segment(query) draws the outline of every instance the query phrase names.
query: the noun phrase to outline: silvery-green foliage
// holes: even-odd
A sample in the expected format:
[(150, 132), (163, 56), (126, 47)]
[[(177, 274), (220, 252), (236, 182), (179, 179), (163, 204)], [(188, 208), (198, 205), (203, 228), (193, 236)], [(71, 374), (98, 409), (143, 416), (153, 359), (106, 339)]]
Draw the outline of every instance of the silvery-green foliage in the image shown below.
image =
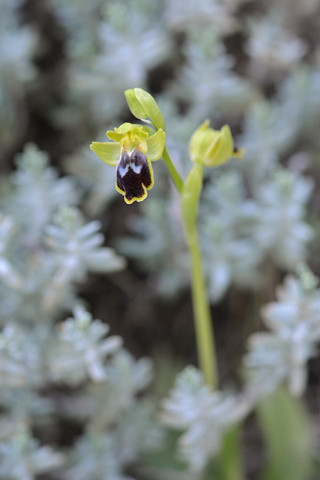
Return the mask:
[(264, 181), (265, 176), (276, 166), (279, 160), (297, 141), (300, 137), (306, 138), (314, 144), (318, 144), (314, 134), (314, 127), (319, 122), (320, 114), (319, 104), (320, 100), (319, 66), (315, 68), (300, 67), (292, 73), (280, 84), (275, 98), (270, 101), (262, 100), (250, 106), (244, 120), (243, 134), (238, 139), (240, 145), (246, 148), (246, 153), (243, 168), (249, 180), (254, 186), (261, 181)]
[[(121, 339), (115, 336), (104, 338), (108, 332), (109, 327), (98, 320), (92, 320), (91, 314), (78, 305), (74, 310), (74, 318), (70, 318), (59, 325), (54, 336), (51, 328), (45, 325), (36, 328), (32, 328), (15, 325), (6, 325), (0, 335), (0, 350), (1, 366), (0, 370), (2, 401), (6, 402), (6, 398), (10, 398), (10, 391), (16, 389), (21, 395), (33, 389), (44, 385), (48, 382), (62, 382), (71, 385), (77, 385), (84, 382), (88, 377), (94, 382), (104, 381), (108, 376), (105, 361), (120, 347)], [(14, 403), (8, 406), (9, 410), (13, 408)]]
[(66, 415), (87, 420), (91, 426), (99, 428), (108, 428), (113, 426), (115, 422), (120, 421), (122, 417), (136, 405), (136, 396), (145, 390), (148, 386), (152, 378), (152, 368), (151, 361), (146, 358), (142, 358), (136, 361), (125, 349), (120, 349), (112, 355), (105, 367), (105, 381), (91, 383), (85, 386), (82, 394), (70, 402), (66, 401), (64, 408)]
[(113, 436), (105, 433), (89, 433), (80, 438), (76, 444), (72, 454), (72, 465), (65, 476), (69, 480), (86, 480), (89, 478), (96, 478), (100, 480), (134, 480), (122, 473), (122, 466), (119, 461), (117, 447)]
[[(119, 111), (124, 104), (123, 91), (134, 85), (145, 86), (147, 71), (162, 61), (168, 52), (169, 42), (164, 32), (146, 21), (141, 24), (142, 14), (136, 15), (135, 10), (125, 9), (123, 4), (110, 4), (110, 8), (120, 8), (122, 15), (126, 17), (125, 28), (116, 28), (108, 22), (101, 23), (99, 30), (99, 38), (101, 50), (93, 60), (92, 69), (87, 71), (78, 69), (72, 72), (71, 82), (77, 87), (81, 93), (87, 93), (92, 95), (92, 106), (94, 118), (104, 122), (107, 115), (111, 112), (113, 117)], [(139, 36), (136, 35), (137, 28), (140, 32)]]
[(67, 286), (73, 283), (84, 279), (88, 271), (106, 273), (120, 270), (124, 267), (125, 263), (123, 258), (116, 255), (113, 249), (101, 246), (104, 241), (104, 237), (100, 232), (101, 224), (97, 221), (93, 221), (85, 224), (79, 210), (74, 207), (63, 206), (58, 209), (53, 220), (53, 224), (47, 226), (45, 232), (45, 243), (51, 251), (55, 266), (50, 286), (44, 297), (44, 304), (46, 309), (51, 309), (61, 297), (63, 292)]
[(98, 430), (94, 431), (88, 430), (84, 436), (77, 442), (71, 456), (71, 465), (67, 472), (65, 477), (69, 480), (86, 480), (89, 478), (96, 478), (100, 480), (134, 480), (125, 474), (127, 467), (133, 464), (138, 460), (141, 453), (147, 453), (159, 448), (162, 440), (162, 433), (161, 429), (152, 419), (154, 414), (153, 409), (149, 404), (142, 401), (135, 403), (131, 409), (123, 413), (122, 417), (116, 426), (107, 433), (101, 431), (98, 424)]
[(280, 156), (287, 149), (297, 133), (297, 125), (298, 119), (290, 114), (290, 123), (288, 119), (289, 110), (283, 109), (279, 102), (268, 102), (264, 99), (250, 106), (244, 121), (243, 133), (238, 140), (240, 145), (246, 149), (244, 160), (241, 166), (253, 187), (262, 183), (271, 170), (276, 166)]
[(36, 251), (31, 250), (27, 247), (19, 250), (21, 237), (17, 236), (17, 242), (14, 243), (14, 248), (16, 253), (14, 259), (20, 274), (22, 287), (18, 289), (2, 285), (0, 289), (0, 298), (2, 309), (0, 320), (0, 324), (5, 324), (13, 318), (18, 322), (30, 324), (50, 324), (53, 320), (52, 315), (58, 315), (61, 311), (72, 308), (76, 301), (74, 289), (72, 284), (66, 285), (65, 291), (61, 291), (58, 301), (55, 305), (49, 305), (44, 302), (44, 286), (50, 286), (56, 267), (53, 257), (43, 250), (43, 245), (36, 246)]
[(213, 175), (205, 188), (203, 199), (200, 210), (200, 232), (204, 262), (204, 266), (207, 282), (207, 288), (211, 301), (217, 301), (222, 297), (231, 283), (244, 287), (257, 287), (261, 284), (259, 270), (259, 266), (264, 256), (264, 250), (253, 234), (258, 224), (262, 213), (256, 201), (248, 198), (241, 174), (236, 171), (228, 171), (217, 178)]
[(74, 307), (74, 316), (65, 320), (60, 326), (56, 344), (53, 344), (49, 368), (49, 376), (54, 381), (63, 381), (70, 385), (76, 385), (82, 383), (88, 377), (94, 382), (99, 382), (107, 379), (107, 373), (105, 365), (106, 357), (115, 352), (121, 344), (121, 338), (116, 336), (105, 338), (110, 328), (98, 320), (93, 320), (91, 315), (81, 306)]
[[(227, 54), (224, 45), (213, 31), (205, 31), (201, 32), (197, 32), (189, 36), (185, 49), (185, 54), (187, 61), (186, 66), (181, 69), (178, 83), (174, 84), (172, 87), (178, 98), (187, 99), (191, 102), (191, 106), (189, 116), (196, 119), (200, 122), (205, 118), (212, 116), (218, 117), (224, 114), (232, 113), (233, 115), (242, 112), (253, 101), (257, 99), (257, 93), (254, 86), (231, 71), (234, 64), (234, 60), (231, 55)], [(201, 84), (198, 83), (201, 78)]]
[(313, 181), (295, 172), (279, 168), (274, 171), (271, 179), (260, 186), (256, 194), (257, 201), (260, 212), (259, 221), (255, 229), (254, 236), (257, 243), (263, 249), (271, 256), (276, 265), (286, 269), (293, 269), (298, 262), (306, 258), (306, 248), (313, 235), (313, 230), (306, 222), (304, 218), (306, 211), (306, 204), (312, 191), (313, 185)]
[[(1, 391), (0, 404), (4, 412), (8, 412), (7, 423), (10, 427), (10, 430), (15, 430), (17, 423), (25, 423), (27, 418), (30, 425), (31, 422), (35, 425), (45, 425), (53, 416), (55, 411), (53, 399), (42, 395), (41, 393), (34, 389), (34, 384), (30, 382), (24, 387), (3, 388)], [(2, 432), (6, 429), (1, 429)], [(0, 423), (0, 427), (2, 427), (1, 422)]]
[(291, 23), (292, 27), (297, 28), (298, 24), (303, 20), (313, 14), (318, 10), (319, 4), (319, 0), (307, 0), (302, 4), (297, 0), (288, 0), (279, 2), (278, 0), (261, 0), (264, 6), (273, 11), (277, 11), (279, 15), (285, 16)]
[[(55, 257), (43, 246), (43, 237), (45, 229), (61, 202), (76, 203), (79, 199), (79, 194), (75, 188), (74, 183), (70, 178), (59, 178), (58, 173), (55, 169), (49, 166), (48, 155), (40, 150), (33, 144), (27, 144), (23, 152), (16, 157), (17, 168), (10, 176), (3, 179), (3, 188), (0, 198), (0, 203), (3, 214), (1, 218), (0, 227), (2, 257), (0, 263), (2, 275), (0, 294), (2, 309), (0, 323), (4, 324), (14, 318), (16, 322), (34, 323), (40, 319), (50, 321), (50, 315), (44, 304), (44, 286), (50, 285), (57, 266)], [(72, 306), (72, 293), (69, 287), (72, 285), (66, 285), (66, 290), (61, 293), (55, 313), (61, 309)]]
[(131, 408), (121, 420), (114, 434), (118, 447), (119, 456), (122, 463), (127, 464), (132, 463), (138, 459), (140, 454), (154, 452), (162, 446), (164, 438), (164, 430), (159, 424), (154, 421), (155, 409), (153, 402), (141, 400), (140, 402), (136, 401)]
[[(124, 478), (121, 473), (125, 467), (138, 459), (140, 453), (159, 447), (162, 437), (161, 430), (154, 421), (153, 406), (147, 402), (137, 401), (135, 395), (145, 389), (151, 378), (151, 366), (147, 358), (135, 361), (125, 350), (115, 353), (119, 346), (120, 342), (118, 337), (103, 338), (108, 332), (108, 326), (97, 320), (93, 320), (90, 314), (81, 307), (76, 307), (73, 317), (58, 325), (55, 336), (50, 330), (45, 338), (37, 337), (35, 330), (14, 330), (7, 326), (1, 335), (1, 406), (10, 413), (12, 419), (41, 421), (43, 417), (54, 413), (53, 406), (43, 398), (33, 395), (32, 389), (43, 386), (48, 382), (63, 382), (69, 386), (77, 386), (89, 379), (91, 380), (82, 396), (67, 396), (64, 411), (70, 417), (87, 419), (90, 433), (81, 437), (70, 456), (68, 461), (71, 466), (65, 478), (82, 478), (79, 472), (90, 472), (90, 478), (112, 478), (111, 474)], [(0, 451), (1, 465), (5, 474), (2, 478), (21, 479), (27, 464), (29, 477), (33, 479), (35, 474), (55, 468), (61, 464), (62, 456), (53, 452), (49, 447), (42, 447), (38, 452), (36, 440), (29, 437), (25, 450), (16, 449), (15, 436), (13, 431), (14, 442), (5, 438), (0, 443)], [(16, 466), (11, 477), (7, 475), (14, 462)], [(10, 382), (5, 383), (9, 373)]]
[(237, 3), (241, 3), (238, 0), (225, 2), (217, 0), (193, 0), (186, 2), (182, 0), (166, 0), (166, 20), (170, 28), (174, 31), (188, 31), (196, 28), (198, 32), (202, 29), (206, 29), (218, 31), (220, 35), (229, 34), (236, 30), (239, 25), (234, 11)]
[(106, 380), (88, 385), (83, 394), (66, 404), (66, 413), (74, 417), (81, 417), (87, 419), (87, 433), (77, 443), (71, 457), (71, 466), (67, 473), (67, 479), (88, 478), (94, 476), (100, 479), (126, 478), (123, 473), (127, 466), (137, 461), (141, 453), (151, 451), (159, 447), (162, 440), (162, 430), (158, 424), (154, 422), (154, 406), (148, 401), (137, 400), (136, 396), (142, 392), (148, 385), (151, 379), (151, 362), (147, 359), (142, 359), (135, 361), (131, 355), (123, 349), (114, 354), (106, 366)]
[[(135, 361), (133, 357), (125, 350), (121, 350), (120, 352), (113, 356), (106, 369), (106, 373), (108, 380), (108, 384), (106, 389), (100, 391), (100, 400), (105, 402), (105, 404), (108, 408), (103, 407), (104, 413), (102, 410), (103, 403), (100, 403), (100, 409), (102, 414), (109, 419), (107, 424), (112, 423), (113, 419), (117, 419), (121, 418), (122, 414), (134, 405), (137, 394), (145, 389), (149, 385), (152, 378), (152, 365), (150, 359), (144, 358)], [(98, 385), (96, 398), (99, 398)]]
[(167, 199), (162, 198), (150, 199), (142, 205), (143, 216), (134, 217), (131, 222), (130, 227), (135, 237), (124, 237), (118, 240), (118, 251), (135, 260), (141, 260), (141, 266), (149, 272), (154, 275), (158, 292), (165, 297), (173, 297), (187, 285), (189, 266), (188, 257), (181, 223), (179, 202), (176, 196), (169, 196), (167, 193)]
[(31, 350), (30, 346), (33, 342), (35, 338), (29, 330), (17, 325), (6, 324), (0, 335), (0, 392), (4, 392), (8, 389), (31, 387), (34, 388), (40, 385), (42, 380), (40, 364), (41, 365), (40, 349), (37, 344)]
[(313, 235), (313, 229), (305, 222), (306, 205), (312, 190), (313, 182), (296, 172), (278, 168), (272, 173), (271, 177), (258, 187), (251, 198), (247, 198), (247, 193), (241, 173), (231, 170), (211, 178), (206, 186), (200, 211), (200, 229), (208, 291), (211, 301), (218, 301), (232, 283), (241, 287), (257, 288), (263, 285), (260, 268), (264, 261), (271, 258), (275, 265), (288, 270), (295, 268), (296, 264), (306, 258), (308, 243)]
[[(170, 47), (170, 39), (163, 26), (155, 26), (155, 18), (159, 24), (161, 9), (156, 2), (152, 3), (141, 0), (135, 0), (131, 2), (126, 0), (125, 2), (111, 2), (99, 7), (96, 17), (92, 19), (93, 25), (84, 27), (85, 41), (88, 45), (87, 50), (82, 46), (82, 55), (78, 54), (78, 47), (76, 47), (77, 56), (73, 54), (74, 48), (70, 50), (69, 84), (68, 97), (72, 109), (79, 114), (88, 116), (95, 125), (105, 125), (106, 119), (110, 121), (121, 112), (125, 104), (124, 91), (134, 85), (145, 86), (148, 71), (157, 65), (168, 56)], [(82, 12), (74, 8), (74, 21), (81, 24), (81, 19), (77, 20), (79, 14), (84, 24), (86, 20)], [(68, 109), (59, 113), (58, 117), (72, 120), (72, 114)], [(74, 35), (78, 36), (77, 30), (69, 29), (70, 41), (75, 47)], [(62, 7), (60, 15), (65, 11)]]
[[(102, 246), (104, 238), (100, 231), (101, 224), (96, 221), (87, 223), (77, 208), (59, 204), (66, 202), (76, 203), (80, 197), (70, 178), (60, 179), (57, 171), (49, 166), (47, 155), (29, 144), (17, 160), (18, 169), (3, 181), (0, 201), (3, 212), (0, 218), (0, 286), (1, 315), (0, 350), (0, 399), (2, 435), (0, 442), (0, 478), (18, 480), (24, 479), (31, 480), (37, 475), (61, 466), (63, 457), (48, 446), (41, 446), (31, 434), (31, 428), (52, 422), (61, 412), (49, 396), (42, 393), (48, 387), (62, 384), (79, 389), (108, 382), (108, 376), (114, 376), (114, 364), (110, 363), (121, 343), (120, 337), (106, 337), (109, 329), (106, 324), (92, 318), (90, 314), (80, 306), (81, 300), (76, 298), (75, 282), (84, 280), (88, 271), (105, 273), (123, 268), (124, 260), (111, 249)], [(150, 380), (150, 364), (145, 360), (138, 361), (135, 369), (133, 358), (124, 352), (116, 358), (126, 357), (128, 375), (118, 367), (115, 381), (119, 387), (117, 391), (121, 399), (108, 393), (110, 411), (119, 412), (117, 422), (122, 423), (122, 414), (128, 426), (119, 426), (118, 433), (107, 431), (116, 428), (114, 418), (100, 426), (102, 435), (113, 435), (126, 444), (127, 458), (113, 460), (119, 473), (123, 466), (137, 458), (144, 447), (142, 440), (156, 435), (152, 412), (138, 403), (135, 396)], [(58, 315), (75, 306), (74, 316), (54, 326)], [(99, 416), (90, 411), (90, 423), (93, 427), (99, 424)], [(139, 448), (134, 439), (133, 431), (141, 428)], [(77, 395), (75, 391), (72, 396), (76, 405)], [(132, 409), (137, 409), (137, 414), (130, 413)], [(106, 395), (101, 403), (105, 407)], [(27, 424), (29, 429), (20, 432)], [(150, 412), (144, 416), (143, 411)]]
[[(2, 309), (1, 324), (13, 317), (18, 321), (33, 322), (40, 318), (50, 320), (51, 311), (56, 313), (66, 307), (72, 307), (74, 292), (73, 286), (76, 281), (83, 280), (88, 271), (99, 272), (108, 272), (122, 269), (125, 263), (112, 249), (101, 246), (105, 238), (100, 232), (100, 222), (86, 222), (76, 208), (62, 206), (57, 210), (58, 206), (65, 203), (76, 203), (79, 199), (79, 195), (74, 186), (74, 182), (69, 178), (59, 178), (56, 170), (49, 166), (47, 154), (38, 150), (34, 145), (28, 144), (22, 154), (17, 157), (18, 169), (5, 181), (10, 188), (5, 190), (0, 201), (3, 213), (0, 220), (0, 291)], [(43, 286), (47, 286), (45, 294)]]
[(152, 365), (150, 359), (144, 358), (136, 360), (125, 349), (120, 349), (113, 354), (105, 366), (105, 381), (97, 382), (93, 382), (86, 385), (82, 393), (78, 397), (66, 402), (64, 407), (66, 415), (76, 418), (86, 419), (88, 421), (90, 428), (97, 429), (109, 428), (122, 419), (127, 413), (136, 408), (136, 397), (144, 391), (149, 385), (152, 378)]
[(64, 458), (61, 454), (54, 452), (49, 446), (40, 446), (40, 442), (32, 438), (29, 428), (22, 428), (19, 430), (15, 431), (0, 443), (0, 480), (33, 480), (36, 475), (46, 472), (61, 466), (64, 462)]
[[(17, 170), (11, 174), (9, 180), (11, 187), (10, 193), (1, 200), (5, 213), (9, 213), (24, 232), (23, 238), (24, 244), (30, 247), (39, 244), (45, 227), (51, 219), (53, 214), (60, 204), (76, 204), (79, 200), (79, 193), (76, 191), (73, 179), (67, 177), (59, 178), (57, 170), (49, 165), (49, 158), (47, 153), (39, 150), (36, 145), (29, 143), (24, 147), (23, 153), (16, 155)], [(32, 211), (32, 221), (30, 221), (30, 215)]]
[(97, 25), (100, 19), (101, 10), (104, 0), (93, 0), (89, 3), (84, 0), (50, 0), (50, 3), (57, 18), (66, 30), (67, 34), (67, 40), (66, 47), (67, 53), (70, 59), (79, 59), (87, 57), (96, 53), (97, 43)]
[(252, 72), (255, 78), (267, 73), (270, 81), (270, 69), (290, 70), (298, 63), (307, 52), (307, 47), (306, 42), (286, 30), (284, 17), (277, 8), (274, 12), (272, 9), (269, 14), (260, 19), (255, 18), (248, 21), (249, 33), (248, 41), (246, 47), (246, 51), (254, 61), (252, 68)]
[[(320, 110), (319, 106), (320, 96), (320, 56), (316, 61), (316, 65), (313, 67), (302, 66), (291, 74), (281, 85), (278, 95), (278, 101), (280, 106), (280, 110), (283, 120), (282, 125), (284, 126), (285, 122), (290, 123), (296, 128), (295, 137), (302, 136), (307, 139), (312, 144), (317, 144), (317, 137), (314, 135), (315, 131), (315, 125), (317, 125), (320, 119)], [(286, 121), (290, 117), (290, 122)]]
[(14, 140), (20, 136), (25, 127), (25, 95), (28, 84), (35, 78), (36, 74), (32, 59), (36, 43), (36, 33), (28, 26), (22, 26), (20, 16), (20, 6), (22, 2), (18, 0), (2, 0), (1, 5), (0, 28), (0, 128), (1, 148), (11, 145)]
[(86, 224), (78, 208), (66, 206), (60, 206), (53, 218), (53, 223), (47, 226), (45, 230), (45, 243), (52, 253), (57, 259), (57, 265), (61, 264), (61, 268), (64, 268), (68, 270), (67, 276), (69, 281), (81, 279), (87, 271), (102, 272), (109, 272), (121, 269), (124, 265), (123, 259), (115, 255), (112, 249), (100, 246), (104, 243), (104, 235), (100, 232), (101, 224), (99, 221), (93, 221)]
[(280, 338), (273, 334), (272, 333), (256, 333), (249, 338), (248, 345), (249, 352), (245, 357), (244, 362), (248, 377), (248, 389), (252, 396), (256, 398), (269, 394), (276, 389), (287, 376), (288, 372), (288, 344)]
[(318, 281), (312, 273), (306, 266), (302, 265), (298, 270), (297, 275), (288, 275), (285, 279), (283, 285), (277, 289), (277, 301), (269, 304), (262, 310), (263, 319), (270, 332), (256, 333), (249, 340), (249, 351), (245, 358), (245, 365), (248, 377), (248, 388), (254, 396), (264, 395), (271, 392), (282, 382), (286, 382), (292, 394), (301, 395), (306, 387), (307, 369), (307, 361), (317, 353), (317, 344), (320, 338), (320, 319), (319, 315), (320, 299), (320, 291), (318, 287)]
[(162, 421), (171, 428), (183, 431), (178, 442), (178, 448), (181, 459), (185, 461), (191, 469), (197, 471), (202, 470), (210, 459), (218, 453), (224, 435), (228, 430), (245, 416), (250, 405), (245, 398), (232, 393), (225, 393), (218, 391), (212, 392), (206, 384), (200, 371), (194, 367), (190, 366), (176, 377), (175, 385), (168, 398), (164, 400), (163, 405)]
[(21, 15), (20, 8), (23, 3), (21, 0), (13, 0), (9, 2), (5, 0), (2, 4), (0, 27), (0, 31), (3, 36), (1, 44), (1, 73), (7, 82), (6, 86), (13, 88), (17, 85), (10, 85), (9, 81), (15, 80), (22, 83), (30, 80), (34, 77), (35, 71), (31, 61), (32, 51), (36, 38), (34, 32), (29, 28), (21, 26)]
[(12, 246), (13, 238), (16, 230), (16, 226), (13, 220), (10, 216), (2, 215), (0, 212), (0, 277), (2, 281), (6, 283), (9, 288), (20, 289), (22, 286), (22, 280), (12, 263), (13, 262), (9, 260), (10, 256), (10, 249)]
[(73, 174), (78, 181), (85, 194), (85, 200), (84, 209), (91, 215), (95, 215), (108, 207), (118, 194), (115, 188), (115, 173), (114, 169), (105, 165), (86, 145), (66, 157), (64, 163), (66, 172)]
[(237, 237), (224, 223), (221, 217), (210, 219), (202, 229), (202, 236), (203, 253), (205, 260), (204, 266), (207, 282), (207, 288), (210, 300), (215, 303), (220, 300), (226, 292), (231, 283), (235, 283), (242, 287), (258, 288), (261, 283), (258, 268), (261, 257), (261, 251), (257, 248), (255, 243), (250, 237), (244, 238)]

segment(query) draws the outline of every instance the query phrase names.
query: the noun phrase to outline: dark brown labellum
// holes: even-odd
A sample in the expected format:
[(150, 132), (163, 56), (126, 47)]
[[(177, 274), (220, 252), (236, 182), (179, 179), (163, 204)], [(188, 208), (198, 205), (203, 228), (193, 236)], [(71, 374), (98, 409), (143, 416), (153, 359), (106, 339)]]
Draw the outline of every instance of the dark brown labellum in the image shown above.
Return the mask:
[(128, 151), (124, 150), (118, 163), (116, 170), (116, 187), (118, 191), (124, 195), (126, 203), (132, 203), (135, 201), (142, 201), (147, 195), (147, 190), (151, 189), (153, 185), (153, 173), (151, 163), (150, 161), (143, 152), (136, 147), (129, 156)]

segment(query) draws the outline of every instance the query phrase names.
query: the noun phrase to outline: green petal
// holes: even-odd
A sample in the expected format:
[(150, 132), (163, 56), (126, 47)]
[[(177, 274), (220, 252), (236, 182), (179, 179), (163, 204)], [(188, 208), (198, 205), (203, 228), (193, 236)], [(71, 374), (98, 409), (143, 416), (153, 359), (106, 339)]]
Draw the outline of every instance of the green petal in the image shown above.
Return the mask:
[(161, 157), (164, 149), (165, 143), (165, 132), (161, 129), (159, 129), (155, 134), (149, 137), (148, 136), (147, 143), (147, 154), (152, 163), (152, 161), (154, 161), (159, 160)]
[(208, 152), (212, 150), (218, 141), (221, 135), (220, 131), (216, 131), (210, 128), (209, 127), (210, 121), (206, 120), (193, 134), (190, 140), (189, 147), (189, 151), (192, 161), (203, 163), (205, 164), (207, 159)]
[(133, 124), (132, 124), (128, 122), (125, 122), (117, 128), (113, 129), (115, 130), (115, 132), (123, 134), (127, 133), (128, 131), (133, 129), (133, 128), (138, 126)]
[(113, 131), (108, 130), (106, 134), (108, 137), (109, 138), (114, 141), (120, 143), (120, 142), (123, 137), (123, 135), (124, 134)]
[(136, 128), (137, 127), (141, 127), (138, 125), (134, 125), (128, 122), (125, 122), (117, 128), (114, 128), (114, 131), (112, 130), (107, 131), (106, 135), (112, 140), (117, 141), (115, 142), (120, 142), (123, 137), (127, 132)]
[(139, 125), (135, 125), (132, 127), (134, 127), (132, 131), (133, 131), (134, 134), (138, 136), (141, 140), (146, 141), (148, 137), (148, 135), (147, 131), (146, 131), (144, 126)]
[(119, 143), (107, 142), (93, 142), (90, 146), (91, 150), (98, 155), (99, 158), (108, 165), (115, 166), (117, 165), (120, 158), (120, 147)]

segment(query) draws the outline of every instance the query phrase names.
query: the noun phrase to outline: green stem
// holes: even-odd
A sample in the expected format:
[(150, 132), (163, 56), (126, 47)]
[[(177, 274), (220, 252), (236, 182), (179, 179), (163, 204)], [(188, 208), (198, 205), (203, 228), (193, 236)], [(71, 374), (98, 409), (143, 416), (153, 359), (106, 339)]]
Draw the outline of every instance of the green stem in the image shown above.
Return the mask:
[(163, 158), (176, 185), (179, 192), (182, 196), (182, 212), (191, 259), (192, 267), (192, 296), (196, 335), (197, 347), (200, 367), (204, 375), (206, 383), (214, 389), (217, 388), (218, 380), (214, 338), (209, 305), (206, 293), (206, 289), (202, 267), (197, 228), (197, 214), (199, 198), (201, 193), (203, 180), (203, 165), (198, 164), (194, 164), (184, 184), (173, 164), (166, 148), (163, 153)]
[(183, 182), (179, 174), (173, 164), (166, 148), (165, 146), (162, 157), (167, 167), (176, 186), (180, 194), (182, 193), (183, 186)]
[(197, 346), (200, 367), (204, 375), (207, 384), (216, 389), (218, 385), (218, 380), (216, 358), (214, 336), (211, 319), (210, 310), (206, 293), (206, 288), (203, 274), (198, 235), (195, 227), (193, 234), (188, 236), (188, 241), (192, 264), (192, 295), (196, 334)]

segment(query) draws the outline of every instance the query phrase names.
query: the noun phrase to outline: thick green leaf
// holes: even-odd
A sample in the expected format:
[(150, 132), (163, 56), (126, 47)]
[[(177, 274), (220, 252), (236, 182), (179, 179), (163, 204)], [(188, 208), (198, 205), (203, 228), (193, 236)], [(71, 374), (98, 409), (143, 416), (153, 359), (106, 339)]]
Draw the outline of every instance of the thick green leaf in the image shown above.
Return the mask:
[(171, 431), (173, 430), (167, 430), (165, 433), (165, 439), (163, 443), (163, 447), (161, 449), (143, 454), (144, 464), (155, 469), (159, 469), (163, 471), (171, 471), (182, 472), (186, 470), (187, 468), (186, 464), (179, 459), (177, 455), (177, 443), (181, 432)]
[(262, 480), (310, 480), (314, 464), (313, 455), (313, 439), (308, 417), (301, 400), (290, 396), (285, 389), (280, 389), (260, 402), (257, 409), (258, 417), (268, 453), (268, 462), (267, 467), (262, 476)]
[(225, 435), (222, 447), (219, 453), (209, 464), (203, 480), (241, 480), (245, 479), (243, 470), (242, 453), (240, 438), (240, 429), (241, 425), (236, 425)]

